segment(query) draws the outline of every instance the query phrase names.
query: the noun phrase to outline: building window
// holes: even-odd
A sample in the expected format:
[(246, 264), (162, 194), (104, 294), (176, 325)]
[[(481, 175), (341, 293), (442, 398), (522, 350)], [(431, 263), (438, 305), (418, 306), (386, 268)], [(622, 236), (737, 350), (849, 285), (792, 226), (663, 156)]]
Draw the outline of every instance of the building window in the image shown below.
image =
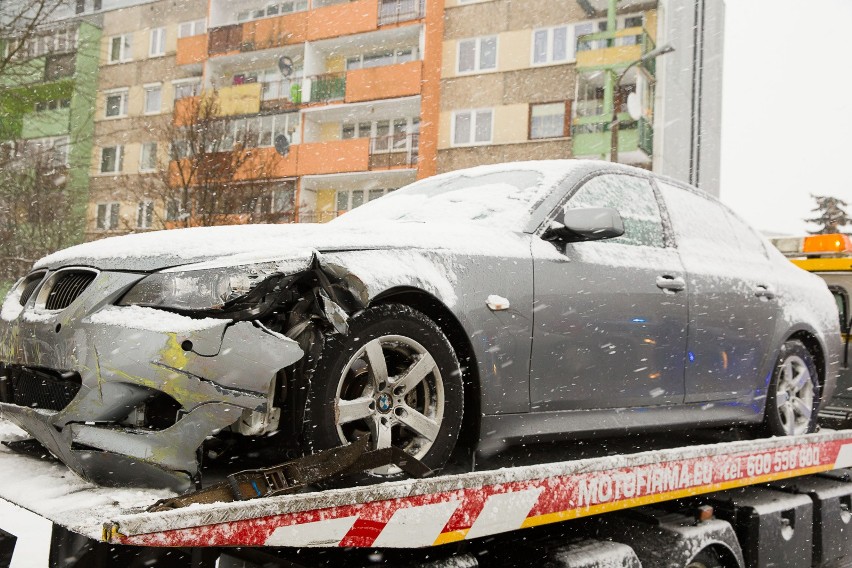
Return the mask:
[(206, 33), (206, 19), (200, 19), (192, 21), (183, 22), (179, 25), (178, 32), (178, 37), (180, 38), (200, 35)]
[(291, 145), (300, 143), (300, 114), (295, 112), (276, 115), (271, 115), (234, 120), (225, 140), (222, 145), (223, 150), (229, 150), (235, 143), (250, 147), (260, 146), (265, 147), (274, 146), (276, 137), (280, 135), (285, 135)]
[(573, 47), (573, 42), (568, 42), (569, 34), (569, 26), (559, 26), (554, 28), (538, 29), (533, 32), (533, 64), (538, 65), (565, 62), (574, 58)]
[(343, 190), (337, 191), (336, 198), (336, 215), (338, 216), (350, 210), (358, 207), (368, 202), (378, 198), (394, 190), (395, 189)]
[(566, 101), (554, 102), (556, 103), (534, 104), (530, 105), (529, 140), (564, 137), (569, 136), (569, 128), (568, 119), (570, 116), (570, 102)]
[(166, 29), (162, 27), (158, 28), (152, 29), (150, 33), (149, 57), (165, 56), (166, 48)]
[(120, 208), (120, 204), (116, 202), (111, 203), (101, 203), (97, 204), (97, 213), (96, 228), (100, 230), (109, 230), (118, 228)]
[(161, 98), (162, 90), (161, 85), (157, 84), (157, 85), (144, 86), (144, 114), (158, 114), (161, 110)]
[(45, 101), (40, 101), (34, 104), (34, 110), (37, 112), (42, 112), (52, 110), (61, 109), (65, 109), (70, 107), (70, 99), (57, 99), (53, 100)]
[(184, 98), (198, 96), (200, 89), (200, 81), (193, 80), (188, 82), (177, 82), (173, 83), (174, 95), (174, 100), (176, 101)]
[(455, 111), (453, 114), (453, 130), (452, 137), (454, 146), (485, 144), (491, 143), (492, 139), (493, 121), (493, 109), (478, 109), (476, 110), (469, 110)]
[(371, 52), (346, 58), (346, 70), (377, 67), (402, 63), (418, 60), (419, 56), (419, 52), (417, 47), (409, 47), (393, 50), (385, 50), (377, 52)]
[(124, 89), (124, 90), (112, 92), (107, 92), (105, 100), (105, 116), (109, 118), (122, 117), (127, 115), (128, 90)]
[(497, 65), (497, 36), (486, 36), (488, 37), (473, 38), (459, 41), (458, 45), (457, 70), (458, 73), (471, 73), (496, 69)]
[(76, 14), (80, 14), (84, 12), (85, 10), (85, 0), (76, 0), (75, 5), (75, 12)]
[(157, 170), (157, 152), (158, 146), (157, 142), (142, 143), (140, 155), (139, 172), (149, 172)]
[(122, 171), (123, 161), (123, 146), (119, 145), (118, 146), (106, 147), (102, 148), (101, 154), (100, 173), (117, 173)]
[(109, 63), (117, 63), (129, 61), (132, 59), (131, 47), (131, 35), (126, 34), (110, 38), (108, 59)]
[(137, 210), (137, 228), (147, 229), (151, 228), (153, 221), (154, 203), (150, 200), (145, 200), (138, 203)]

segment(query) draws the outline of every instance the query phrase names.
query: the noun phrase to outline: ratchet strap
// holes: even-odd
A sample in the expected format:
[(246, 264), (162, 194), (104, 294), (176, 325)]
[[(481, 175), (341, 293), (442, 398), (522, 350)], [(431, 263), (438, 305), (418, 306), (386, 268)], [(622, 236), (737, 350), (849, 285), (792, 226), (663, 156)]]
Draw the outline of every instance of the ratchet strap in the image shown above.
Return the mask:
[(192, 504), (240, 501), (300, 492), (312, 484), (389, 465), (395, 465), (412, 477), (422, 478), (433, 472), (420, 461), (396, 447), (367, 451), (369, 436), (363, 435), (348, 445), (326, 450), (269, 468), (247, 470), (228, 475), (225, 482), (214, 484), (207, 488), (170, 498), (160, 500), (146, 510), (150, 513), (182, 508)]

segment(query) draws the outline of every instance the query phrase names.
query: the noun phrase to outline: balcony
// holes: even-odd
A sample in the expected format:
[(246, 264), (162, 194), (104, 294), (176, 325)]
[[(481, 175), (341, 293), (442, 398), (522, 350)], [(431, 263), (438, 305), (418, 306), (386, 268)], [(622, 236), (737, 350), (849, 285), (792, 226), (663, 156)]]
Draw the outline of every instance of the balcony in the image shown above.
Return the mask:
[(349, 103), (411, 96), (419, 94), (421, 90), (422, 64), (420, 60), (405, 63), (364, 69), (354, 70), (347, 72), (345, 82), (345, 101)]
[(284, 111), (295, 110), (302, 101), (302, 85), (300, 79), (283, 79), (278, 81), (266, 82), (261, 83), (262, 87), (260, 107), (262, 111)]
[(379, 6), (378, 25), (382, 26), (402, 23), (413, 20), (420, 19), (425, 17), (425, 0), (380, 0)]
[(347, 91), (346, 84), (347, 75), (344, 71), (339, 73), (329, 73), (312, 76), (307, 79), (305, 98), (307, 102), (326, 102), (340, 100), (344, 100)]
[(224, 116), (251, 114), (255, 114), (260, 113), (262, 85), (261, 83), (249, 83), (222, 88), (218, 92), (219, 115)]
[(70, 108), (58, 108), (60, 109), (48, 110), (26, 114), (23, 118), (21, 137), (27, 139), (34, 138), (53, 137), (68, 134), (70, 130)]
[[(637, 121), (630, 119), (628, 114), (620, 115), (618, 141), (619, 161), (627, 163), (648, 163), (653, 155), (653, 128), (645, 118), (641, 118)], [(583, 124), (574, 124), (573, 135), (573, 156), (577, 158), (585, 157), (598, 158), (608, 156), (611, 148), (611, 132), (608, 120), (606, 123)]]
[(321, 7), (311, 10), (216, 27), (209, 30), (209, 56), (217, 56), (268, 49), (289, 45), (367, 32), (377, 30), (379, 14), (378, 0), (356, 0)]
[(302, 144), (299, 151), (299, 162), (298, 171), (300, 175), (316, 175), (359, 172), (368, 171), (370, 164), (370, 139), (366, 138)]
[(189, 65), (201, 63), (207, 59), (208, 55), (208, 34), (202, 34), (177, 39), (176, 65)]
[[(641, 26), (614, 31), (607, 31), (584, 35), (578, 38), (576, 61), (578, 71), (589, 71), (609, 69), (624, 67), (637, 60), (644, 54), (654, 49), (655, 45), (648, 33)], [(655, 72), (653, 59), (642, 66), (653, 76)]]
[(419, 133), (383, 136), (370, 139), (370, 149), (369, 168), (372, 172), (376, 170), (409, 169), (417, 166), (419, 152)]

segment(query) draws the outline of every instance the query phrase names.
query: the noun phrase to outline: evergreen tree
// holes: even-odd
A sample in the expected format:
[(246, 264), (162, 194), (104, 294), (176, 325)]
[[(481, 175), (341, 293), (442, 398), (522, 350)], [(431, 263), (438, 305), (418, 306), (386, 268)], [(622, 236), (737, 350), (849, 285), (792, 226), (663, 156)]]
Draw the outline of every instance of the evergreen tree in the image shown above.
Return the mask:
[(829, 196), (819, 196), (811, 194), (811, 196), (817, 203), (817, 207), (811, 210), (819, 215), (804, 221), (822, 226), (817, 231), (810, 231), (811, 234), (818, 234), (841, 233), (843, 226), (852, 225), (852, 221), (846, 212), (847, 202), (837, 198)]

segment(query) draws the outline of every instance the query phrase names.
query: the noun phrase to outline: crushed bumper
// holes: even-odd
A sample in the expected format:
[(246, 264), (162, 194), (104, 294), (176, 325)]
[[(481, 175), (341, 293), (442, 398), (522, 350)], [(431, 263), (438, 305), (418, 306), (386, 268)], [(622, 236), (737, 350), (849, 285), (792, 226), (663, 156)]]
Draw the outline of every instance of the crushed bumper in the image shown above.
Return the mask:
[[(102, 272), (70, 308), (58, 313), (34, 312), (24, 308), (14, 319), (0, 320), (0, 363), (80, 374), (81, 386), (73, 400), (62, 409), (37, 409), (0, 402), (0, 415), (24, 429), (79, 475), (97, 484), (167, 487), (180, 491), (187, 488), (197, 471), (196, 451), (206, 437), (236, 422), (244, 413), (271, 411), (271, 391), (277, 371), (299, 360), (304, 355), (296, 342), (252, 323), (227, 320), (197, 320), (151, 309), (113, 307), (114, 300), (143, 275)], [(134, 408), (162, 392), (181, 406), (175, 424), (160, 430), (136, 428), (120, 424)]]

